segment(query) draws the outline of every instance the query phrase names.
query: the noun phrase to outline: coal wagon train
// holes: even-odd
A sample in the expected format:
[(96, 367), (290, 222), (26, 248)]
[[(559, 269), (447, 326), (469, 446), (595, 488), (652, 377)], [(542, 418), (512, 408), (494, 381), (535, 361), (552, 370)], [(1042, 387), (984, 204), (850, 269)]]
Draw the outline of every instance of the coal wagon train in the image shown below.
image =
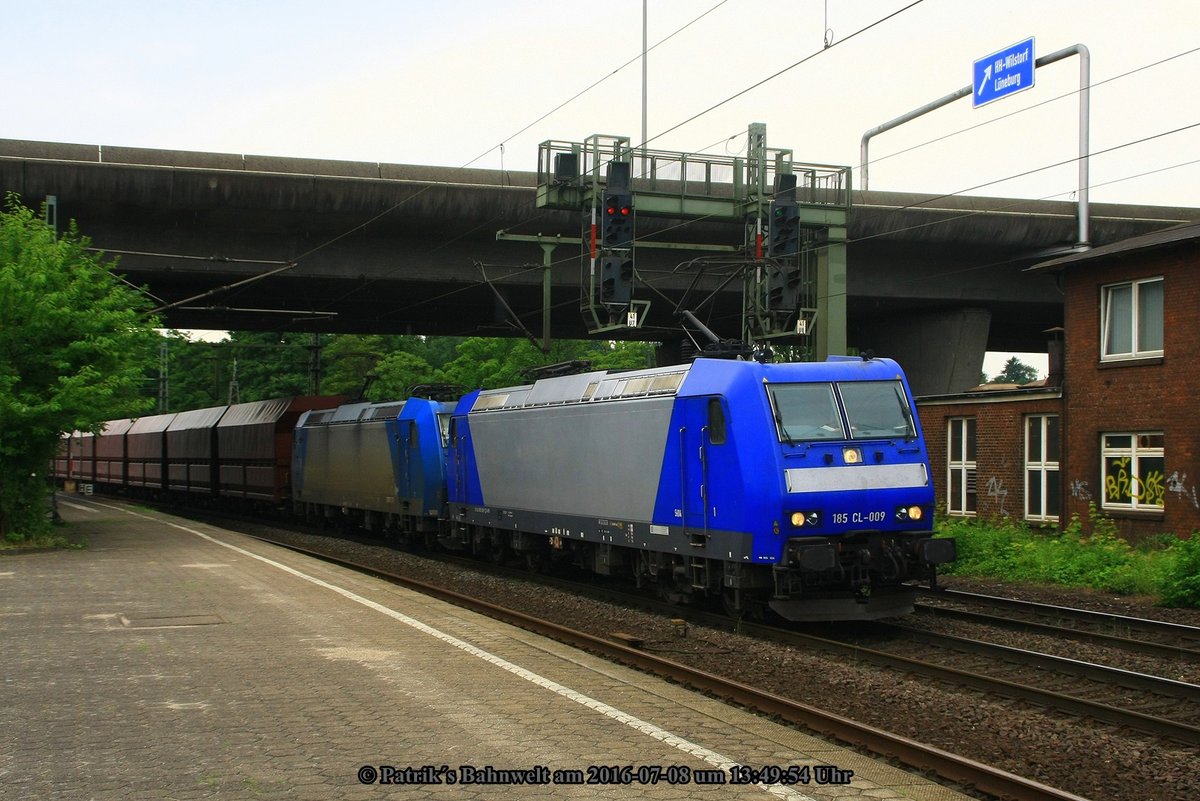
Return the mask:
[(291, 398), (110, 422), (95, 438), (75, 432), (53, 467), (60, 479), (90, 479), (109, 490), (205, 499), (365, 528), (399, 542), (433, 544), (539, 567), (564, 564), (654, 587), (677, 602), (720, 601), (733, 614), (772, 612), (796, 621), (869, 619), (911, 612), (916, 581), (935, 581), (937, 566), (955, 559), (954, 541), (932, 538), (934, 496), (927, 454), (905, 376), (893, 360), (834, 357), (825, 362), (785, 364), (699, 359), (691, 364), (620, 373), (596, 372), (542, 379), (532, 385), (471, 392), (452, 404), (417, 398), (385, 403), (346, 403), (340, 398)]
[(291, 458), (295, 426), (302, 413), (315, 408), (330, 408), (346, 400), (340, 396), (297, 396), (110, 421), (94, 436), (79, 432), (63, 438), (61, 452), (52, 466), (55, 478), (85, 483), (103, 491), (139, 496), (172, 498), (183, 502), (230, 505), (243, 509), (276, 510), (291, 506)]

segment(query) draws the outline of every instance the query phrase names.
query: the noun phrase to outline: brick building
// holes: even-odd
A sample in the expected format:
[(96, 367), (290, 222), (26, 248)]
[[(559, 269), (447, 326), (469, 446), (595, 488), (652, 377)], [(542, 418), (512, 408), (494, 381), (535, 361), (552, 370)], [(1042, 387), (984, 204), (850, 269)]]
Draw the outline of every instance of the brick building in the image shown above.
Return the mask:
[[(1035, 523), (1057, 525), (1062, 513), (1062, 487), (1059, 465), (1062, 410), (1062, 389), (1040, 385), (1035, 387), (988, 389), (951, 396), (918, 399), (918, 408), (933, 469), (936, 499), (951, 516), (1010, 517)], [(1027, 449), (1038, 458), (1026, 459)]]
[(1064, 525), (1074, 513), (1086, 519), (1089, 504), (1095, 504), (1131, 541), (1164, 531), (1186, 536), (1200, 529), (1200, 402), (1200, 223), (1191, 223), (1044, 262), (1029, 270), (1056, 274), (1064, 296), (1063, 342), (1051, 346), (1050, 375), (1041, 385), (917, 399), (927, 439), (939, 501), (952, 516), (1008, 516), (1039, 524)]

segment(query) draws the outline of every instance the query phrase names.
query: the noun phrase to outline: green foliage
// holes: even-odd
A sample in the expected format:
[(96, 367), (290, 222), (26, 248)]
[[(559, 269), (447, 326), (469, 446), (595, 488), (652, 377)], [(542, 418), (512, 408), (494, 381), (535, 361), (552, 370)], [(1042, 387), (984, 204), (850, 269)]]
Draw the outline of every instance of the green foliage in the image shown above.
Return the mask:
[(524, 371), (530, 368), (574, 360), (589, 360), (594, 370), (615, 369), (635, 369), (649, 366), (653, 347), (646, 343), (631, 343), (600, 341), (563, 340), (553, 343), (549, 354), (544, 354), (526, 340), (469, 338), (460, 342), (456, 350), (456, 357), (437, 372), (439, 382), (462, 385), (467, 388), (491, 388), (525, 384)]
[(152, 404), (144, 393), (144, 377), (157, 352), (159, 339), (149, 315), (150, 303), (111, 272), (73, 225), (61, 239), (12, 194), (0, 215), (0, 465), (0, 536), (43, 534), (46, 529), (47, 467), (58, 446), (60, 434), (76, 430), (96, 430), (106, 420), (140, 413)]
[(0, 539), (0, 550), (10, 550), (35, 548), (60, 549), (84, 549), (88, 546), (85, 540), (73, 540), (57, 530), (56, 526), (54, 530), (40, 531), (31, 535), (21, 532), (11, 531)]
[(989, 383), (1025, 385), (1038, 379), (1037, 369), (1018, 360), (1015, 356), (1008, 359), (1000, 373)]
[(220, 403), (230, 403), (230, 390), (236, 377), (237, 393), (234, 402), (249, 402), (291, 396), (312, 394), (314, 347), (320, 342), (311, 334), (288, 332), (231, 332), (229, 341), (223, 348), (223, 353), (231, 357), (224, 371), (225, 389)]
[(1068, 586), (1085, 587), (1118, 594), (1157, 595), (1166, 606), (1200, 605), (1200, 549), (1170, 536), (1154, 538), (1136, 548), (1118, 536), (1113, 521), (1098, 514), (1094, 506), (1088, 513), (1091, 535), (1084, 535), (1084, 523), (1075, 515), (1062, 532), (1037, 530), (1018, 522), (982, 522), (970, 519), (939, 518), (937, 526), (939, 536), (955, 537), (958, 549), (958, 560), (948, 567), (947, 573), (982, 576), (1017, 582), (1053, 583)]
[[(192, 342), (177, 332), (165, 333), (168, 357), (168, 404), (164, 411), (178, 411), (228, 404), (236, 366), (238, 397), (242, 402), (313, 392), (313, 352), (320, 346), (320, 393), (358, 397), (366, 386), (366, 398), (375, 402), (405, 398), (414, 385), (434, 383), (456, 384), (467, 389), (525, 384), (524, 369), (571, 360), (588, 360), (595, 370), (641, 369), (653, 365), (653, 345), (639, 342), (586, 341), (566, 340), (555, 342), (549, 354), (544, 354), (529, 342), (513, 338), (464, 338), (388, 335), (324, 335), (248, 332), (234, 332), (223, 342)], [(158, 399), (161, 362), (157, 359), (144, 375), (145, 397)]]
[(376, 365), (374, 369), (376, 380), (371, 386), (368, 396), (371, 401), (385, 401), (406, 398), (414, 385), (440, 382), (434, 369), (424, 359), (410, 352), (398, 350), (384, 356)]
[(330, 337), (321, 354), (322, 375), (320, 389), (322, 394), (343, 394), (354, 398), (361, 392), (368, 376), (377, 371), (379, 362), (389, 350), (384, 336), (378, 335), (339, 335)]
[(1163, 574), (1161, 591), (1162, 603), (1167, 606), (1200, 608), (1200, 535), (1193, 533), (1190, 539), (1185, 540), (1179, 539), (1172, 543), (1168, 551), (1170, 562)]

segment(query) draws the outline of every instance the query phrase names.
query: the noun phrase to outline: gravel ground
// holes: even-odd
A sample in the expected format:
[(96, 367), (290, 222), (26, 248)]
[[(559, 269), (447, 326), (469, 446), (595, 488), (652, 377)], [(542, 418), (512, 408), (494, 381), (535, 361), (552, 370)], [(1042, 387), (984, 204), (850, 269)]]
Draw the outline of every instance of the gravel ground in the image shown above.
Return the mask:
[[(1094, 800), (1200, 799), (1200, 769), (1193, 749), (1091, 721), (1056, 715), (1000, 698), (908, 678), (899, 673), (693, 625), (682, 638), (667, 619), (613, 605), (585, 599), (542, 586), (480, 573), (387, 548), (288, 532), (288, 541), (348, 557), (549, 619), (602, 637), (618, 631), (645, 638), (647, 649), (703, 670), (734, 677), (745, 683), (930, 744)], [(949, 577), (942, 582), (946, 587), (1200, 625), (1200, 611), (1156, 609), (1147, 599), (1115, 597), (1099, 593)], [(1121, 667), (1161, 674), (1168, 669), (1194, 683), (1200, 670), (1193, 664), (1167, 665), (1137, 657)], [(1032, 645), (1029, 636), (997, 631), (1018, 647), (1065, 649), (1051, 637)], [(1112, 655), (1092, 654), (1075, 642), (1066, 646), (1067, 655), (1112, 664)], [(976, 626), (972, 632), (949, 631), (983, 639), (991, 637)], [(273, 529), (269, 534), (282, 539), (286, 533)]]
[[(1017, 631), (967, 622), (914, 615), (905, 621), (906, 625), (938, 632), (1100, 664), (1200, 685), (1200, 661), (1185, 655), (1167, 659), (1047, 635)], [(1015, 585), (989, 580), (952, 577), (939, 583), (949, 588), (1135, 617), (1200, 627), (1200, 610), (1166, 609), (1153, 606), (1151, 598), (1123, 598), (1087, 590), (1077, 590), (1037, 585)]]

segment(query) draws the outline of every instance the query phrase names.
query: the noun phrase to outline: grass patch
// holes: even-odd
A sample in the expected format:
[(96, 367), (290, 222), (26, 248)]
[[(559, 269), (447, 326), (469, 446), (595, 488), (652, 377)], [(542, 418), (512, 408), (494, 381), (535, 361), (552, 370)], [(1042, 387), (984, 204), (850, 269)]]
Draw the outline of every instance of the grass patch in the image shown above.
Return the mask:
[(19, 551), (37, 549), (82, 549), (88, 546), (82, 538), (71, 539), (71, 527), (67, 526), (65, 532), (56, 528), (43, 532), (37, 532), (30, 534), (18, 532), (10, 532), (0, 539), (0, 552), (9, 551)]
[(1200, 536), (1185, 540), (1162, 534), (1134, 547), (1117, 535), (1114, 523), (1091, 509), (1089, 516), (1091, 532), (1085, 535), (1081, 521), (1075, 516), (1063, 531), (1036, 529), (1022, 522), (993, 522), (939, 517), (936, 526), (939, 536), (956, 538), (959, 559), (942, 571), (948, 574), (977, 576), (1017, 582), (1045, 583), (1088, 588), (1116, 594), (1155, 596), (1163, 606), (1200, 608)]

